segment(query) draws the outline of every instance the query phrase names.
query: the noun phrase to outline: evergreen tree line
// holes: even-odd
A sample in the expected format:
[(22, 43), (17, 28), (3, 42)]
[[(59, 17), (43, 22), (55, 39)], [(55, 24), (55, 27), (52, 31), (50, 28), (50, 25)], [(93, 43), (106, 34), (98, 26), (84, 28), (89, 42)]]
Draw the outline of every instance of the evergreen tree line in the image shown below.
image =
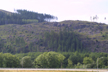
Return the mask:
[(56, 19), (57, 17), (47, 14), (43, 14), (30, 11), (24, 10), (16, 10), (16, 13), (6, 13), (1, 11), (0, 14), (0, 25), (9, 24), (23, 24), (35, 22), (35, 23), (40, 22), (48, 21), (52, 19)]
[(98, 63), (98, 68), (108, 68), (108, 53), (82, 53), (75, 51), (77, 52), (54, 52), (50, 51), (52, 52), (34, 52), (18, 54), (13, 55), (9, 53), (0, 53), (0, 67), (3, 68), (7, 67), (8, 68), (23, 68), (21, 67), (26, 68), (97, 68), (97, 61)]
[(56, 19), (58, 18), (49, 14), (43, 14), (30, 11), (24, 10), (16, 10), (18, 14), (20, 14), (22, 19), (34, 19), (38, 20), (38, 22), (50, 21), (48, 20), (52, 19)]
[(81, 52), (85, 50), (85, 49), (82, 43), (80, 37), (79, 39), (79, 35), (72, 31), (64, 30), (62, 31), (58, 32), (60, 33), (53, 32), (55, 31), (50, 32), (46, 32), (45, 35), (45, 39), (44, 37), (43, 44), (41, 45), (47, 46), (45, 47), (49, 50), (60, 52), (72, 52), (76, 51)]
[(0, 25), (8, 24), (12, 23), (10, 24), (23, 24), (24, 23), (21, 18), (21, 16), (15, 13), (7, 14), (3, 12), (0, 12)]

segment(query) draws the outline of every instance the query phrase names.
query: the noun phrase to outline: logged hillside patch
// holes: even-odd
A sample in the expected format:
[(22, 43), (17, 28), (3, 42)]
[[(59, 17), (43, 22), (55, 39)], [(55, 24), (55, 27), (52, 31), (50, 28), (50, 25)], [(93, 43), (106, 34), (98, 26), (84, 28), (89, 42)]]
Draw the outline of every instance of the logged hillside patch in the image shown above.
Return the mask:
[(68, 52), (69, 51), (73, 52), (74, 51), (81, 51), (81, 52), (85, 50), (85, 52), (91, 51), (94, 52), (108, 52), (107, 45), (108, 47), (108, 26), (104, 24), (91, 22), (77, 21), (64, 21), (62, 22), (48, 22), (34, 23), (23, 25), (12, 24), (4, 25), (0, 25), (0, 34), (2, 46), (0, 51), (2, 52), (17, 53), (37, 52), (52, 51)]

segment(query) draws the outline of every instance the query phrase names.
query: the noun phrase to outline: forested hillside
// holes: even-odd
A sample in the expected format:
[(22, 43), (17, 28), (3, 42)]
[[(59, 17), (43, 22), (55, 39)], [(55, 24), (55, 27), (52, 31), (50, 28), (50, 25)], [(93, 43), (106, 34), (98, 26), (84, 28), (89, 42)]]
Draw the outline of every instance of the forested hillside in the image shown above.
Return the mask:
[[(17, 13), (13, 13), (4, 11), (0, 11), (1, 15), (0, 18), (1, 22), (0, 29), (0, 52), (9, 53), (19, 53), (36, 52), (44, 52), (48, 51), (65, 52), (76, 52), (74, 51), (83, 52), (108, 52), (108, 31), (108, 25), (102, 23), (90, 22), (84, 21), (80, 21), (76, 20), (76, 21), (71, 20), (59, 22), (47, 22), (47, 19), (52, 19), (57, 17), (45, 14), (40, 14), (25, 10), (17, 10)], [(22, 23), (23, 22), (25, 23)]]
[(2, 10), (0, 10), (0, 25), (9, 24), (22, 24), (20, 25), (24, 24), (31, 23), (35, 22), (33, 23), (41, 22), (50, 21), (52, 19), (57, 19), (57, 17), (47, 14), (43, 14), (31, 11), (23, 10), (16, 10), (16, 12), (14, 12), (14, 13)]
[(0, 11), (0, 67), (4, 67), (16, 68), (14, 67), (22, 68), (20, 67), (27, 68), (96, 68), (97, 66), (97, 61), (99, 61), (99, 63), (98, 67), (101, 68), (108, 68), (108, 25), (102, 23), (91, 22), (75, 20), (70, 20), (58, 22), (48, 22), (52, 19), (54, 19), (57, 17), (47, 14), (42, 14), (25, 10), (17, 10), (16, 13), (9, 12), (1, 10)]
[[(23, 53), (30, 52), (36, 52), (51, 51), (68, 52), (78, 51), (82, 52), (80, 51), (86, 50), (81, 41), (80, 35), (79, 34), (74, 32), (69, 28), (67, 29), (66, 27), (62, 28), (53, 27), (52, 25), (52, 27), (48, 25), (43, 25), (46, 23), (38, 23), (36, 24), (19, 25), (11, 25), (13, 24), (6, 25), (2, 25), (1, 28), (1, 49), (0, 47), (1, 52), (7, 52), (16, 53), (20, 53), (25, 52)], [(40, 27), (42, 28), (39, 28)]]
[(3, 52), (18, 53), (35, 52), (51, 51), (68, 52), (72, 52), (77, 51), (81, 52), (85, 51), (85, 52), (89, 51), (94, 52), (106, 52), (108, 51), (107, 46), (107, 34), (108, 28), (107, 30), (107, 25), (99, 23), (90, 22), (74, 21), (65, 21), (61, 22), (48, 22), (34, 23), (23, 25), (11, 24), (5, 25), (1, 25), (0, 27), (1, 45), (0, 51)]

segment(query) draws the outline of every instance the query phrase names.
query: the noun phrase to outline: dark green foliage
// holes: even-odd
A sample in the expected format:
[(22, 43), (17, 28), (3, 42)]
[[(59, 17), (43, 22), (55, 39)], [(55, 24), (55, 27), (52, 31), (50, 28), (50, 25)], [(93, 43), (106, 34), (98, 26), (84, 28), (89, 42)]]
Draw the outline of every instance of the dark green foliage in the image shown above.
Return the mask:
[(7, 14), (3, 12), (0, 12), (0, 25), (8, 24), (12, 23), (10, 24), (21, 24), (25, 22), (22, 22), (22, 20), (21, 16), (16, 13)]
[(2, 63), (1, 61), (0, 67), (15, 68), (20, 66), (20, 62), (19, 58), (14, 55), (13, 55), (9, 53), (2, 54), (1, 52), (0, 56), (1, 58), (0, 62), (2, 59)]
[(77, 62), (82, 63), (83, 59), (83, 56), (79, 53), (76, 51), (75, 53), (71, 54), (69, 58), (73, 63), (73, 65), (79, 63)]
[(30, 11), (24, 10), (17, 10), (16, 9), (17, 13), (12, 13), (8, 14), (4, 12), (0, 11), (0, 25), (9, 24), (21, 24), (34, 23), (47, 21), (53, 19), (57, 18), (53, 16), (48, 14), (42, 14)]
[(3, 67), (4, 62), (3, 59), (3, 53), (0, 53), (0, 67)]
[(23, 20), (24, 19), (35, 19), (39, 21), (40, 22), (44, 22), (46, 20), (50, 19), (54, 19), (56, 17), (46, 14), (40, 14), (35, 12), (24, 10), (17, 10), (18, 14), (20, 14)]
[(26, 56), (21, 59), (21, 64), (22, 68), (32, 68), (33, 66), (33, 61), (32, 61), (30, 56)]
[(61, 32), (57, 33), (53, 31), (49, 32), (51, 33), (47, 32), (46, 31), (45, 36), (43, 44), (45, 46), (50, 50), (51, 49), (55, 51), (64, 52), (70, 52), (79, 51), (83, 51), (84, 48), (79, 37), (78, 36), (78, 35), (73, 32), (69, 31), (71, 32), (65, 30), (63, 31), (59, 31)]
[[(51, 52), (50, 53), (46, 52), (45, 53), (41, 52), (34, 52), (32, 53), (33, 52), (29, 53), (17, 54), (15, 55), (17, 56), (21, 59), (20, 60), (25, 56), (31, 56), (33, 62), (36, 58), (39, 59), (37, 64), (37, 62), (35, 62), (36, 67), (44, 68), (48, 67), (46, 68), (50, 67), (53, 68), (51, 67), (57, 68), (55, 67), (59, 66), (59, 68), (60, 68), (62, 64), (62, 68), (97, 68), (97, 62), (97, 58), (100, 58), (98, 61), (99, 65), (98, 67), (101, 68), (107, 68), (108, 62), (107, 63), (108, 60), (107, 55), (108, 57), (108, 53), (87, 53), (73, 52), (63, 52), (59, 53), (58, 51), (58, 53), (63, 55), (64, 57), (65, 55), (65, 60), (64, 58), (63, 63), (60, 64), (61, 63), (57, 63), (60, 65), (58, 65), (56, 66), (54, 61), (55, 61), (53, 56), (55, 56), (50, 54)], [(48, 65), (48, 63), (53, 63), (50, 65)], [(49, 61), (46, 61), (44, 60), (48, 60), (49, 58)], [(85, 61), (84, 58), (87, 58)], [(45, 63), (45, 65), (42, 65), (43, 64)], [(102, 56), (104, 58), (101, 58)], [(40, 63), (41, 65), (39, 65)], [(42, 61), (44, 62), (41, 62)]]
[[(3, 67), (7, 67), (12, 68), (21, 67), (22, 69), (22, 64), (23, 62), (23, 67), (26, 68), (36, 67), (43, 68), (62, 68), (60, 67), (65, 68), (97, 68), (97, 58), (98, 60), (98, 67), (101, 68), (107, 68), (108, 64), (108, 53), (88, 53), (72, 52), (60, 52), (62, 53), (56, 52), (43, 52), (45, 53), (41, 52), (31, 52), (29, 53), (22, 53), (13, 55), (9, 53), (0, 53), (0, 65), (1, 69)], [(34, 63), (35, 65), (34, 67)]]

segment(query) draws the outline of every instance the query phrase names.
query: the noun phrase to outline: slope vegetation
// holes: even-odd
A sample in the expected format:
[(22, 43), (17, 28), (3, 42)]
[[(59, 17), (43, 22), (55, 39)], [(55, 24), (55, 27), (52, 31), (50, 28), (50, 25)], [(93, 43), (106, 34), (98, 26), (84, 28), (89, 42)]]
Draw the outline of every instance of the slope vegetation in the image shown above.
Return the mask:
[(100, 23), (93, 22), (81, 21), (64, 21), (60, 22), (48, 22), (34, 23), (22, 25), (15, 24), (1, 25), (0, 26), (0, 35), (1, 39), (0, 45), (1, 43), (0, 50), (2, 52), (18, 53), (35, 52), (54, 51), (67, 52), (71, 52), (78, 51), (83, 52), (81, 51), (88, 52), (88, 51), (95, 52), (108, 52), (108, 33), (108, 25)]

